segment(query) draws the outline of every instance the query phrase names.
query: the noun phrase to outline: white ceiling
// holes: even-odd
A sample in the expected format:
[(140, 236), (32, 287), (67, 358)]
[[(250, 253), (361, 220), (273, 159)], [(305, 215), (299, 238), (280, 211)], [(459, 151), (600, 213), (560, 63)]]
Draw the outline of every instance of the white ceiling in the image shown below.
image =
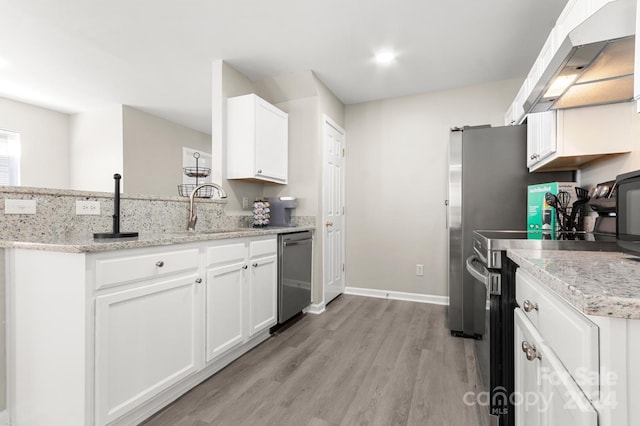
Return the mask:
[[(159, 0), (0, 0), (0, 96), (15, 99), (69, 113), (94, 110), (105, 104), (126, 104), (204, 132), (211, 133), (211, 61), (221, 59), (254, 80), (290, 72), (311, 70), (346, 104), (433, 91), (525, 76), (567, 0)], [(379, 49), (394, 49), (398, 55), (396, 63), (387, 67), (377, 67), (371, 58)]]

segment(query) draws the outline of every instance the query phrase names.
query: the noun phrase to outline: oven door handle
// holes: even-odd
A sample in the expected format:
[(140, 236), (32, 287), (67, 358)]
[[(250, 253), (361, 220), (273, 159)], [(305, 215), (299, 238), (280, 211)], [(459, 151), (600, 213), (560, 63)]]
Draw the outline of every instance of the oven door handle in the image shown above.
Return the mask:
[(475, 245), (475, 240), (474, 243), (473, 249), (476, 254), (477, 257), (483, 265), (487, 265), (488, 261), (488, 259), (484, 256), (483, 256), (481, 252)]
[[(488, 270), (481, 262), (477, 255), (470, 255), (466, 260), (466, 268), (469, 273), (476, 279), (482, 283), (488, 288), (490, 279)], [(478, 264), (482, 269), (480, 270), (473, 265)]]
[[(490, 272), (476, 255), (471, 255), (466, 260), (466, 269), (474, 278), (484, 284), (489, 294), (494, 295), (501, 295), (501, 278), (500, 274)], [(477, 264), (481, 267), (481, 271), (473, 265)]]

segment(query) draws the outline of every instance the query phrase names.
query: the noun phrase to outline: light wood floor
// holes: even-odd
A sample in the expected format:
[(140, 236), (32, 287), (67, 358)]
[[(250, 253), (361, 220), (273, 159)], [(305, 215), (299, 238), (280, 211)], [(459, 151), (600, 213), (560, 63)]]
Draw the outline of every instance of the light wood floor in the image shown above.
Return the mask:
[(485, 423), (478, 418), (477, 408), (464, 405), (463, 393), (482, 391), (478, 387), (472, 340), (450, 337), (445, 324), (445, 307), (426, 304), (342, 295), (330, 304), (323, 315), (306, 315), (285, 330), (281, 330), (269, 339), (207, 380), (146, 422), (145, 426), (261, 425), (296, 426), (363, 425), (477, 426)]

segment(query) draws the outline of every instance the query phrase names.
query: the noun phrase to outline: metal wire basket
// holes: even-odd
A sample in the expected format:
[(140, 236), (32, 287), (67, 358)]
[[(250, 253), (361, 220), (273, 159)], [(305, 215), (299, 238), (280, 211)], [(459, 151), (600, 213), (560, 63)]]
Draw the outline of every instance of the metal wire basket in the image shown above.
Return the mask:
[[(179, 184), (178, 187), (178, 191), (180, 196), (189, 197), (191, 194), (199, 185), (195, 184)], [(209, 186), (198, 189), (200, 190), (196, 191), (195, 197), (200, 198), (211, 198), (213, 195), (213, 188)]]
[(189, 177), (206, 177), (210, 175), (211, 169), (210, 168), (206, 168), (195, 166), (197, 167), (185, 167), (183, 168), (184, 172), (185, 175)]

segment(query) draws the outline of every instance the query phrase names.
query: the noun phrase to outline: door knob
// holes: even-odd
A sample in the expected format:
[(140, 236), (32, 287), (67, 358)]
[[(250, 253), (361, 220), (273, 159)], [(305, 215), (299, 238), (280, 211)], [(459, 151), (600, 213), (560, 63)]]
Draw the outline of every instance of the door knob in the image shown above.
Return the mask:
[(328, 220), (325, 224), (326, 228), (327, 227), (333, 226), (333, 222), (329, 221)]

